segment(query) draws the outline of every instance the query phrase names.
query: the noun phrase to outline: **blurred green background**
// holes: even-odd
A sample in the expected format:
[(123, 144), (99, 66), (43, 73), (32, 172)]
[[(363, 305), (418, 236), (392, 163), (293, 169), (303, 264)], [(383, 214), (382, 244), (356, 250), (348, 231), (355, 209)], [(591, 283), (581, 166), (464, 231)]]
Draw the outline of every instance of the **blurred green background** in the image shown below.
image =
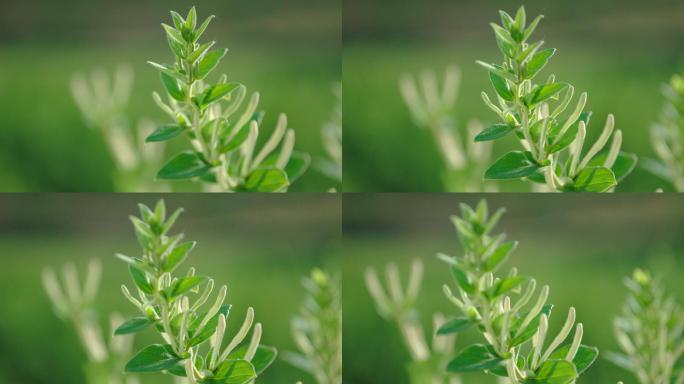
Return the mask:
[[(26, 194), (0, 196), (0, 240), (3, 262), (0, 281), (0, 300), (3, 304), (0, 326), (0, 383), (44, 384), (51, 383), (84, 383), (81, 368), (86, 356), (71, 325), (60, 322), (54, 314), (41, 285), (41, 270), (48, 266), (60, 270), (65, 262), (75, 262), (82, 277), (89, 258), (100, 258), (103, 263), (103, 279), (96, 302), (103, 326), (112, 310), (127, 316), (135, 315), (135, 308), (120, 294), (121, 283), (133, 284), (124, 264), (112, 255), (117, 252), (136, 256), (139, 249), (128, 216), (137, 213), (137, 203), (154, 204), (158, 197), (154, 195), (91, 194), (61, 195)], [(184, 232), (187, 239), (197, 240), (198, 244), (183, 268), (195, 266), (198, 272), (213, 277), (218, 284), (228, 284), (227, 303), (234, 305), (227, 325), (232, 335), (240, 325), (248, 306), (254, 307), (256, 318), (264, 326), (263, 343), (275, 346), (282, 352), (296, 350), (289, 331), (291, 316), (298, 311), (305, 294), (299, 280), (317, 265), (332, 271), (340, 270), (340, 200), (333, 194), (308, 194), (264, 196), (236, 195), (229, 199), (210, 194), (198, 195), (176, 194), (165, 198), (168, 210), (184, 206), (185, 212), (176, 223), (174, 233)], [(263, 374), (264, 383), (289, 383), (312, 379), (280, 359)], [(159, 336), (151, 331), (144, 331), (135, 339), (138, 347), (159, 342)], [(142, 377), (142, 383), (172, 383), (171, 378), (153, 374)]]
[[(516, 265), (521, 274), (535, 277), (539, 283), (551, 285), (549, 301), (556, 306), (551, 323), (551, 332), (559, 330), (569, 307), (576, 307), (579, 321), (584, 324), (584, 344), (597, 346), (603, 354), (578, 382), (587, 383), (634, 383), (635, 379), (603, 358), (608, 350), (618, 350), (612, 335), (612, 318), (619, 312), (626, 293), (621, 281), (636, 267), (648, 267), (663, 278), (665, 285), (684, 303), (684, 286), (680, 283), (684, 269), (684, 197), (674, 194), (629, 194), (606, 196), (573, 195), (569, 196), (505, 194), (490, 194), (486, 196), (490, 211), (503, 207), (507, 209), (495, 233), (506, 232), (508, 240), (520, 240), (519, 246), (506, 263), (504, 270)], [(441, 286), (452, 281), (448, 267), (435, 257), (437, 251), (459, 256), (461, 248), (449, 216), (459, 212), (458, 203), (476, 204), (481, 196), (437, 194), (385, 194), (369, 195), (351, 194), (344, 197), (344, 235), (344, 382), (357, 384), (384, 383), (408, 383), (405, 367), (410, 358), (396, 327), (378, 316), (365, 287), (363, 272), (368, 265), (382, 271), (389, 261), (399, 265), (405, 285), (412, 258), (424, 260), (425, 273), (418, 303), (423, 323), (428, 327), (434, 311), (443, 312), (447, 317), (458, 316), (458, 311), (444, 296)], [(482, 340), (472, 331), (468, 331), (456, 340), (456, 349)], [(469, 374), (463, 379), (467, 384), (497, 383), (493, 377)]]
[[(469, 119), (478, 118), (485, 124), (494, 122), (495, 116), (483, 103), (479, 95), (482, 90), (493, 92), (486, 71), (476, 64), (476, 59), (499, 63), (501, 59), (489, 22), (499, 22), (498, 9), (514, 12), (521, 5), (526, 5), (528, 20), (538, 14), (546, 15), (533, 36), (558, 50), (543, 72), (556, 74), (558, 79), (573, 84), (578, 92), (589, 91), (587, 109), (594, 112), (588, 135), (593, 140), (602, 128), (608, 113), (616, 115), (616, 128), (623, 130), (623, 148), (642, 157), (654, 156), (649, 141), (648, 127), (658, 116), (663, 100), (660, 88), (675, 72), (684, 72), (684, 3), (678, 0), (635, 1), (631, 0), (526, 1), (522, 2), (465, 0), (408, 0), (400, 2), (385, 0), (344, 0), (343, 40), (345, 170), (344, 189), (350, 191), (443, 191), (441, 173), (444, 168), (430, 134), (414, 126), (399, 94), (398, 81), (402, 73), (418, 74), (424, 68), (435, 70), (440, 75), (449, 63), (461, 67), (463, 77), (456, 107), (458, 124), (463, 127)], [(618, 191), (652, 191), (659, 187), (669, 190), (670, 186), (640, 168), (618, 187)], [(494, 158), (517, 146), (512, 136), (495, 145)], [(497, 183), (502, 191), (530, 190), (528, 185), (513, 181)]]
[[(3, 117), (0, 132), (0, 191), (113, 191), (113, 163), (100, 133), (85, 126), (71, 97), (69, 82), (73, 74), (101, 68), (111, 74), (120, 63), (128, 63), (134, 71), (135, 79), (128, 116), (134, 121), (146, 116), (158, 124), (166, 123), (165, 116), (152, 100), (151, 93), (163, 89), (157, 72), (146, 61), (168, 62), (172, 58), (160, 22), (170, 23), (169, 9), (177, 10), (184, 15), (193, 3), (181, 1), (141, 1), (28, 0), (5, 4), (0, 15), (0, 113)], [(315, 158), (323, 155), (320, 128), (332, 115), (335, 104), (332, 85), (340, 80), (341, 24), (341, 0), (296, 0), (284, 2), (274, 0), (232, 1), (204, 0), (196, 3), (200, 20), (212, 13), (217, 15), (204, 36), (217, 41), (217, 46), (229, 48), (229, 52), (215, 73), (227, 73), (230, 80), (242, 82), (251, 91), (259, 90), (261, 94), (260, 108), (265, 110), (264, 133), (272, 133), (278, 113), (285, 112), (297, 136), (296, 148), (309, 153)], [(325, 191), (335, 183), (311, 169), (290, 190)], [(167, 157), (186, 144), (179, 140), (167, 151)]]

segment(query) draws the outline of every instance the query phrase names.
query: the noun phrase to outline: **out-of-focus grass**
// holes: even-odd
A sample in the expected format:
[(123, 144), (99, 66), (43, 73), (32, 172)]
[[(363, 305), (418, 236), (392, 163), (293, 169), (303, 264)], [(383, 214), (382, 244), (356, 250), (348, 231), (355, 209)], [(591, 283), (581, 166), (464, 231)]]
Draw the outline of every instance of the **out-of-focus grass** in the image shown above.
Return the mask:
[[(343, 66), (344, 78), (345, 173), (344, 188), (349, 191), (442, 191), (441, 177), (443, 166), (430, 135), (414, 126), (398, 92), (398, 79), (402, 73), (419, 73), (422, 68), (429, 68), (441, 72), (448, 64), (456, 64), (462, 69), (463, 77), (457, 105), (457, 121), (461, 126), (474, 117), (486, 124), (495, 122), (495, 115), (485, 107), (480, 97), (480, 91), (493, 92), (485, 70), (474, 63), (477, 59), (499, 63), (500, 59), (493, 37), (489, 40), (463, 40), (453, 43), (422, 44), (389, 42), (382, 44), (357, 42), (345, 45)], [(589, 95), (587, 107), (593, 114), (588, 134), (591, 139), (595, 138), (602, 128), (608, 113), (615, 114), (617, 128), (623, 130), (623, 148), (644, 158), (652, 156), (649, 140), (648, 128), (658, 115), (663, 100), (659, 87), (681, 68), (684, 58), (679, 50), (659, 49), (661, 44), (631, 46), (625, 42), (617, 46), (609, 43), (604, 45), (570, 40), (548, 40), (547, 45), (559, 49), (543, 72), (556, 74), (558, 80), (574, 84), (577, 93), (587, 91)], [(659, 187), (669, 190), (671, 186), (638, 168), (617, 190), (622, 191), (652, 191)], [(495, 145), (494, 158), (518, 146), (511, 137)], [(499, 183), (500, 189), (507, 191), (529, 190), (529, 185), (513, 181)], [(544, 22), (538, 38), (545, 39)]]
[[(678, 238), (684, 202), (681, 198), (634, 195), (621, 199), (572, 199), (564, 197), (537, 199), (516, 195), (488, 195), (490, 209), (507, 206), (508, 212), (502, 219), (497, 232), (506, 232), (508, 240), (520, 240), (520, 245), (503, 268), (518, 267), (520, 274), (536, 278), (539, 284), (547, 284), (551, 287), (549, 302), (555, 304), (551, 324), (552, 331), (559, 330), (570, 306), (576, 307), (579, 321), (584, 324), (585, 344), (597, 346), (602, 353), (595, 365), (582, 377), (581, 382), (601, 383), (632, 380), (631, 376), (604, 359), (606, 352), (617, 348), (612, 335), (612, 317), (619, 313), (625, 294), (621, 279), (636, 267), (649, 267), (663, 276), (667, 288), (684, 302), (684, 288), (678, 283), (684, 268), (684, 243)], [(460, 256), (461, 247), (447, 215), (458, 211), (458, 203), (464, 200), (471, 204), (477, 201), (477, 196), (432, 195), (428, 198), (412, 195), (386, 195), (379, 197), (357, 195), (345, 202), (344, 277), (344, 306), (346, 315), (344, 326), (344, 347), (345, 359), (344, 372), (345, 382), (357, 384), (374, 383), (408, 383), (405, 367), (410, 358), (394, 325), (384, 321), (377, 314), (365, 287), (363, 272), (368, 265), (382, 270), (389, 261), (398, 264), (405, 284), (410, 263), (413, 258), (422, 258), (426, 267), (418, 304), (424, 325), (429, 328), (433, 311), (440, 311), (448, 317), (458, 317), (457, 309), (444, 297), (441, 287), (443, 283), (453, 284), (448, 268), (434, 256), (438, 252)], [(456, 339), (457, 349), (482, 340), (474, 332), (468, 331)], [(494, 378), (480, 375), (467, 375), (465, 383), (496, 383)]]
[[(3, 150), (0, 156), (0, 189), (4, 191), (112, 191), (113, 164), (100, 134), (85, 127), (70, 95), (69, 80), (76, 71), (87, 72), (98, 66), (111, 73), (118, 64), (126, 63), (134, 67), (135, 77), (130, 113), (133, 122), (142, 117), (152, 118), (157, 124), (166, 123), (165, 117), (153, 101), (151, 95), (154, 90), (161, 92), (163, 88), (156, 71), (144, 62), (148, 60), (167, 62), (171, 56), (165, 45), (154, 47), (110, 44), (106, 46), (55, 44), (51, 45), (6, 45), (0, 48), (0, 110), (4, 111), (0, 136)], [(272, 132), (278, 114), (282, 112), (288, 115), (289, 126), (296, 130), (297, 149), (318, 157), (324, 155), (320, 135), (321, 126), (331, 115), (336, 102), (331, 88), (339, 79), (339, 48), (331, 44), (328, 50), (300, 48), (293, 51), (273, 45), (242, 45), (214, 36), (220, 45), (231, 49), (216, 72), (228, 74), (230, 80), (244, 83), (250, 91), (260, 91), (260, 108), (267, 112), (263, 127), (262, 141)], [(324, 191), (335, 184), (311, 169), (293, 186), (292, 190)], [(181, 138), (170, 145), (167, 158), (185, 144)], [(179, 183), (176, 188), (181, 190), (196, 189), (194, 185)]]

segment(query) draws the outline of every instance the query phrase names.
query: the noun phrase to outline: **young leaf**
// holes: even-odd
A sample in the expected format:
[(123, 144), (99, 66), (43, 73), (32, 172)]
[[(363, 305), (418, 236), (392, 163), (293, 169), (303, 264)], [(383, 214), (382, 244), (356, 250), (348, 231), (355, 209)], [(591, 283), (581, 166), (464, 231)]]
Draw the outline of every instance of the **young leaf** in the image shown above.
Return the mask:
[(145, 329), (149, 326), (154, 323), (154, 322), (144, 317), (135, 317), (126, 321), (117, 328), (114, 333), (116, 335), (121, 335), (135, 333), (139, 332)]
[(568, 384), (573, 383), (578, 376), (575, 366), (570, 362), (566, 360), (547, 360), (542, 363), (533, 376), (525, 380), (525, 383), (534, 384)]
[(151, 134), (146, 138), (145, 142), (156, 142), (165, 141), (175, 137), (181, 134), (185, 129), (184, 127), (177, 124), (167, 124), (169, 125), (164, 125), (158, 128)]
[(530, 105), (534, 105), (544, 101), (554, 96), (568, 86), (564, 83), (549, 83), (534, 88), (529, 96), (528, 103)]
[(507, 124), (495, 124), (488, 127), (481, 131), (474, 139), (475, 142), (489, 141), (497, 139), (505, 136), (509, 133), (516, 129), (515, 127)]
[(470, 293), (474, 293), (476, 288), (468, 275), (455, 265), (451, 267), (451, 272), (454, 279), (457, 283), (465, 292)]
[[(597, 348), (584, 345), (580, 345), (572, 361), (576, 368), (578, 376), (580, 375), (594, 363), (600, 353)], [(555, 351), (550, 355), (550, 359), (564, 359), (566, 358), (571, 346), (570, 344), (566, 344)]]
[(227, 153), (236, 149), (240, 147), (245, 141), (249, 135), (249, 129), (244, 125), (230, 140), (222, 145), (220, 149), (220, 153)]
[(536, 53), (527, 63), (525, 67), (525, 76), (528, 80), (532, 78), (540, 71), (545, 67), (551, 57), (555, 54), (556, 50), (555, 48), (549, 48)]
[(311, 157), (307, 153), (297, 152), (293, 152), (289, 160), (284, 169), (287, 175), (287, 179), (290, 184), (297, 180), (308, 168), (311, 162)]
[(211, 318), (200, 332), (196, 334), (195, 333), (201, 322), (206, 315), (206, 313), (198, 316), (196, 320), (192, 322), (188, 330), (191, 338), (188, 344), (191, 347), (202, 343), (210, 338), (215, 332), (219, 319), (219, 315), (222, 315), (227, 318), (231, 307), (224, 304), (220, 308), (217, 314)]
[(500, 280), (492, 287), (490, 292), (488, 293), (490, 298), (495, 298), (500, 296), (516, 288), (522, 284), (522, 283), (527, 279), (521, 276), (510, 276), (504, 278)]
[(588, 167), (581, 170), (574, 180), (573, 184), (568, 186), (565, 190), (577, 192), (594, 192), (598, 193), (605, 192), (617, 185), (617, 181), (612, 171), (604, 167)]
[(178, 279), (168, 290), (166, 295), (170, 298), (174, 298), (179, 296), (189, 291), (205, 281), (207, 277), (199, 276), (189, 276)]
[(147, 294), (154, 294), (154, 288), (150, 283), (145, 273), (140, 269), (133, 265), (129, 265), (129, 270), (132, 277), (137, 287)]
[(182, 359), (175, 355), (171, 346), (169, 345), (153, 344), (138, 352), (126, 365), (125, 370), (128, 372), (157, 372), (171, 369), (178, 366), (182, 363)]
[(534, 336), (539, 327), (541, 315), (544, 314), (549, 317), (554, 306), (550, 304), (545, 304), (540, 313), (526, 326), (524, 330), (520, 331), (520, 328), (523, 324), (523, 320), (529, 313), (525, 313), (514, 321), (511, 330), (512, 339), (510, 343), (511, 348), (517, 346), (527, 341)]
[(536, 162), (531, 161), (531, 156), (530, 152), (512, 151), (505, 154), (486, 170), (485, 175), (485, 179), (511, 179), (529, 176), (535, 173), (540, 167)]
[[(616, 181), (619, 183), (634, 170), (638, 161), (637, 155), (620, 151), (611, 169), (615, 176)], [(594, 157), (589, 163), (588, 166), (603, 166), (607, 156), (607, 152), (604, 152)]]
[(494, 369), (504, 364), (504, 360), (502, 359), (493, 352), (490, 347), (480, 344), (475, 344), (466, 348), (447, 364), (447, 370), (450, 372), (477, 372)]
[(508, 84), (504, 78), (495, 73), (490, 71), (490, 79), (494, 88), (498, 95), (502, 97), (505, 101), (513, 101), (513, 95)]
[(270, 167), (268, 168), (258, 168), (249, 174), (243, 188), (245, 191), (256, 192), (275, 192), (282, 191), (289, 185), (289, 181), (285, 172), (286, 171), (276, 168)]
[[(274, 347), (262, 345), (259, 345), (253, 357), (250, 361), (254, 367), (257, 375), (259, 375), (274, 362), (277, 355), (277, 351)], [(248, 345), (242, 345), (228, 355), (228, 360), (233, 360), (244, 359), (245, 356), (248, 349)]]
[(224, 97), (234, 90), (239, 87), (240, 83), (226, 83), (224, 84), (217, 84), (208, 88), (203, 94), (202, 103), (203, 106), (206, 106)]
[(227, 49), (219, 49), (208, 52), (200, 61), (197, 67), (196, 75), (198, 79), (202, 79), (215, 68), (228, 51)]
[(437, 335), (443, 335), (462, 332), (467, 329), (474, 324), (475, 324), (474, 320), (464, 317), (456, 318), (448, 321), (442, 325), (440, 327), (437, 332)]
[(518, 243), (516, 241), (512, 241), (500, 245), (486, 260), (485, 265), (485, 271), (494, 271), (499, 265), (503, 263), (510, 254), (517, 246)]
[(157, 178), (162, 179), (186, 179), (194, 177), (199, 177), (208, 174), (212, 168), (206, 162), (200, 154), (195, 152), (186, 151), (179, 154), (167, 162), (157, 174)]
[(220, 363), (218, 367), (214, 372), (214, 376), (203, 381), (208, 384), (245, 384), (251, 382), (257, 375), (254, 367), (249, 361), (239, 359), (241, 360), (226, 360)]
[(185, 101), (185, 96), (183, 92), (179, 86), (177, 80), (165, 72), (162, 72), (160, 75), (163, 83), (165, 87), (169, 94), (175, 99), (179, 101)]
[(163, 267), (165, 272), (171, 272), (184, 261), (187, 257), (189, 253), (194, 247), (197, 243), (194, 241), (189, 241), (176, 246), (166, 257), (163, 262)]

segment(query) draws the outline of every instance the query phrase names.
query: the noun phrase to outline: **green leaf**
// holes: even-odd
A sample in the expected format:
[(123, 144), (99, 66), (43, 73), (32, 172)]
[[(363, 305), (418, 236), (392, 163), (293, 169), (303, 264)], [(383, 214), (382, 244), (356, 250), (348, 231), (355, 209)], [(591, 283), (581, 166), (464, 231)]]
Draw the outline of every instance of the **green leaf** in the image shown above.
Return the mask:
[(199, 316), (192, 322), (188, 328), (190, 339), (188, 346), (191, 347), (198, 345), (209, 339), (215, 332), (218, 323), (219, 315), (222, 315), (227, 318), (231, 307), (225, 304), (220, 307), (218, 312), (211, 318), (200, 332), (196, 334), (195, 333), (201, 322), (207, 314), (205, 313)]
[[(638, 161), (637, 155), (620, 151), (611, 169), (615, 176), (616, 181), (619, 183), (634, 170)], [(589, 162), (588, 166), (603, 166), (604, 163), (607, 157), (607, 152), (605, 151), (596, 156)]]
[(530, 106), (534, 105), (544, 101), (552, 97), (560, 92), (567, 87), (567, 83), (548, 83), (550, 84), (539, 85), (534, 88), (530, 94), (527, 99)]
[(520, 276), (508, 276), (498, 281), (490, 290), (488, 294), (491, 299), (496, 298), (516, 288), (522, 284), (527, 278)]
[(277, 192), (284, 191), (289, 185), (289, 181), (285, 171), (274, 167), (270, 167), (266, 168), (258, 168), (249, 174), (242, 189), (245, 191), (254, 192)]
[(532, 161), (531, 153), (519, 151), (512, 151), (505, 154), (501, 157), (491, 166), (485, 171), (484, 179), (512, 179), (525, 177), (534, 174), (537, 170), (541, 168), (537, 163)]
[(185, 28), (189, 30), (190, 31), (194, 31), (194, 30), (196, 26), (197, 19), (197, 15), (195, 6), (194, 6), (189, 10), (185, 23)]
[(457, 283), (461, 289), (470, 294), (474, 293), (476, 288), (475, 287), (467, 273), (462, 270), (455, 265), (451, 267), (451, 272), (454, 279)]
[[(509, 346), (513, 347), (522, 344), (532, 338), (539, 328), (540, 319), (542, 314), (544, 314), (549, 317), (553, 308), (553, 304), (545, 304), (540, 312), (526, 327), (521, 333), (519, 329), (522, 325), (524, 320), (529, 313), (528, 311), (515, 319), (511, 327), (511, 335), (512, 339)], [(517, 334), (519, 336), (512, 337)]]
[(498, 95), (502, 97), (505, 101), (513, 101), (513, 95), (508, 84), (504, 78), (495, 73), (490, 71), (490, 79), (493, 86)]
[(210, 15), (197, 29), (194, 34), (193, 38), (195, 42), (200, 38), (205, 31), (208, 26), (215, 16), (216, 15)]
[(199, 276), (190, 276), (181, 278), (173, 283), (166, 291), (168, 297), (173, 298), (177, 297), (189, 291), (205, 281), (207, 277)]
[(148, 346), (139, 352), (126, 364), (125, 371), (130, 372), (157, 372), (174, 368), (182, 364), (182, 359), (175, 355), (171, 346), (169, 345), (154, 344)]
[(577, 372), (573, 363), (565, 360), (547, 360), (538, 368), (533, 377), (526, 379), (523, 383), (530, 384), (568, 384), (573, 383), (578, 376)]
[(579, 124), (572, 124), (566, 131), (563, 135), (558, 141), (546, 149), (549, 154), (555, 153), (564, 149), (570, 145), (575, 139), (577, 135), (579, 127)]
[(163, 269), (167, 272), (171, 272), (184, 261), (187, 257), (189, 253), (194, 247), (197, 243), (194, 241), (189, 241), (176, 246), (166, 257), (163, 262)]
[[(598, 348), (584, 345), (580, 345), (576, 354), (572, 361), (576, 368), (578, 376), (580, 375), (594, 363), (599, 354)], [(555, 350), (550, 356), (549, 359), (564, 359), (566, 358), (571, 346), (569, 343)]]
[(525, 30), (523, 34), (523, 41), (527, 40), (529, 38), (536, 28), (541, 20), (544, 16), (542, 15), (538, 15), (533, 21)]
[(227, 95), (234, 90), (239, 87), (240, 83), (226, 83), (224, 84), (217, 84), (210, 87), (204, 92), (202, 99), (202, 106), (207, 106), (214, 102), (219, 100)]
[(123, 335), (127, 334), (136, 333), (145, 329), (149, 326), (154, 323), (154, 322), (144, 317), (135, 317), (126, 321), (117, 328), (114, 333), (116, 335)]
[(472, 319), (464, 317), (459, 317), (461, 318), (456, 318), (448, 321), (442, 325), (440, 327), (437, 332), (437, 335), (443, 335), (462, 332), (467, 329), (475, 323)]
[[(262, 345), (259, 345), (253, 357), (250, 361), (254, 367), (257, 375), (259, 375), (274, 362), (277, 355), (277, 351), (274, 347)], [(229, 360), (244, 359), (246, 353), (248, 349), (249, 345), (242, 345), (229, 354), (228, 358)]]
[(480, 344), (475, 344), (466, 348), (447, 364), (447, 370), (450, 372), (477, 372), (494, 369), (504, 364), (504, 360), (502, 359), (493, 352), (490, 347)]
[(572, 185), (568, 185), (564, 190), (574, 192), (593, 192), (600, 193), (608, 191), (617, 184), (614, 173), (610, 169), (603, 167), (586, 167), (580, 171), (578, 175), (574, 178), (574, 182)]
[(286, 173), (289, 184), (291, 184), (301, 176), (308, 168), (311, 162), (311, 158), (309, 154), (300, 152), (293, 152), (289, 160), (284, 169)]
[(154, 294), (154, 288), (150, 283), (145, 273), (140, 269), (133, 265), (129, 265), (129, 270), (132, 277), (137, 287), (144, 292), (148, 294)]
[(245, 126), (240, 127), (240, 130), (226, 143), (221, 146), (220, 151), (222, 153), (227, 153), (236, 149), (240, 147), (245, 141), (249, 135), (249, 129), (246, 124)]
[(181, 15), (176, 12), (172, 10), (170, 13), (172, 17), (174, 24), (175, 28), (179, 30), (182, 28), (183, 28), (185, 22)]
[(477, 60), (476, 63), (482, 66), (491, 72), (493, 72), (499, 76), (507, 79), (515, 83), (516, 79), (515, 75), (509, 72), (501, 67), (497, 65), (491, 64), (481, 61)]
[(219, 384), (243, 384), (251, 382), (257, 375), (253, 365), (245, 360), (239, 359), (241, 360), (226, 360), (220, 363), (214, 372), (214, 376), (203, 381), (203, 383)]
[(196, 76), (198, 79), (202, 79), (212, 71), (218, 64), (228, 51), (227, 49), (217, 49), (209, 52), (200, 60), (197, 66)]
[(171, 124), (169, 125), (165, 125), (158, 128), (151, 134), (146, 138), (145, 142), (156, 142), (165, 141), (175, 137), (179, 135), (183, 132), (185, 128), (177, 124)]
[(545, 67), (551, 57), (555, 54), (556, 50), (555, 48), (549, 48), (544, 50), (537, 52), (527, 63), (525, 67), (525, 76), (528, 80), (532, 78), (540, 71)]
[(160, 75), (163, 83), (170, 96), (179, 101), (184, 101), (185, 97), (183, 92), (178, 85), (178, 81), (174, 78), (165, 72), (162, 72)]
[(211, 168), (210, 166), (199, 153), (188, 151), (179, 154), (167, 162), (157, 174), (157, 178), (162, 179), (185, 179), (202, 176), (208, 174)]
[(474, 139), (475, 142), (491, 141), (505, 136), (512, 131), (515, 130), (515, 127), (507, 124), (495, 124), (482, 130)]
[(500, 245), (497, 248), (485, 261), (485, 271), (489, 272), (494, 270), (501, 264), (505, 261), (510, 254), (517, 246), (518, 242), (516, 241), (510, 241), (512, 242), (507, 242)]
[(200, 46), (191, 53), (188, 55), (187, 60), (191, 63), (193, 63), (199, 59), (208, 49), (212, 47), (215, 43), (214, 41), (211, 41)]

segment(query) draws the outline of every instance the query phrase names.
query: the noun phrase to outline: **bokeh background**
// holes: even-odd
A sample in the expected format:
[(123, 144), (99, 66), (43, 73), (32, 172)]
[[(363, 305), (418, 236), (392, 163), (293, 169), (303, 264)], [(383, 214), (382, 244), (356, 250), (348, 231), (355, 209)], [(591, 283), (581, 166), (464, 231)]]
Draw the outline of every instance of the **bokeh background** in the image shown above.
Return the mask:
[[(0, 240), (3, 266), (0, 275), (0, 300), (3, 306), (0, 328), (0, 383), (46, 384), (59, 383), (84, 383), (82, 368), (86, 356), (71, 325), (61, 322), (54, 314), (41, 285), (41, 272), (46, 266), (61, 270), (63, 263), (74, 262), (82, 277), (89, 258), (101, 258), (104, 273), (96, 304), (103, 325), (108, 322), (108, 312), (115, 311), (128, 316), (136, 315), (135, 308), (121, 295), (120, 284), (133, 285), (124, 264), (113, 256), (116, 251), (134, 256), (139, 250), (128, 216), (137, 214), (137, 203), (153, 204), (158, 200), (156, 195), (89, 195), (5, 195), (0, 198)], [(174, 233), (184, 232), (187, 239), (197, 240), (198, 244), (183, 268), (195, 266), (199, 274), (211, 275), (217, 283), (228, 285), (227, 303), (234, 305), (227, 325), (232, 335), (239, 327), (248, 306), (254, 307), (257, 321), (262, 322), (264, 329), (263, 343), (278, 347), (280, 353), (296, 350), (290, 335), (290, 319), (299, 309), (304, 296), (301, 278), (317, 265), (331, 271), (340, 271), (340, 200), (333, 194), (310, 195), (306, 194), (267, 196), (235, 195), (230, 200), (213, 195), (194, 195), (176, 194), (165, 198), (168, 210), (183, 206), (185, 210), (174, 227)], [(279, 359), (263, 375), (263, 382), (286, 383), (312, 379)], [(154, 331), (144, 331), (136, 339), (137, 348), (160, 341)], [(171, 383), (171, 378), (153, 374), (141, 377), (142, 384)]]
[[(519, 245), (503, 268), (517, 266), (521, 274), (535, 277), (539, 283), (551, 285), (549, 302), (556, 305), (551, 323), (551, 332), (559, 330), (569, 307), (574, 306), (585, 330), (584, 344), (597, 346), (603, 354), (579, 381), (586, 383), (636, 382), (634, 378), (604, 359), (607, 351), (618, 349), (612, 335), (612, 318), (620, 312), (625, 296), (622, 279), (638, 267), (647, 267), (662, 278), (664, 283), (680, 302), (684, 302), (684, 286), (680, 283), (684, 269), (684, 198), (674, 194), (628, 194), (607, 196), (555, 195), (530, 196), (518, 194), (485, 195), (491, 212), (500, 207), (507, 209), (495, 233), (506, 232), (508, 240), (519, 240)], [(434, 311), (442, 312), (448, 317), (459, 315), (457, 310), (444, 296), (440, 286), (453, 283), (448, 267), (434, 256), (439, 252), (459, 256), (461, 249), (449, 215), (459, 213), (458, 203), (477, 204), (479, 195), (415, 194), (387, 194), (371, 195), (352, 194), (345, 196), (344, 209), (344, 323), (344, 383), (357, 384), (386, 383), (408, 383), (405, 365), (410, 359), (396, 326), (381, 319), (377, 314), (364, 284), (363, 273), (367, 265), (382, 270), (389, 261), (399, 265), (405, 285), (412, 258), (423, 259), (425, 273), (418, 304), (423, 323), (428, 327)], [(456, 349), (481, 341), (475, 332), (469, 331), (456, 340)], [(481, 375), (469, 375), (463, 378), (467, 384), (496, 383), (494, 378)]]
[[(128, 115), (133, 122), (144, 117), (158, 124), (166, 123), (165, 116), (152, 100), (151, 93), (163, 89), (157, 72), (146, 61), (169, 62), (172, 57), (160, 22), (171, 23), (169, 10), (173, 9), (184, 15), (194, 3), (182, 1), (139, 1), (28, 0), (19, 2), (4, 2), (0, 18), (0, 113), (3, 117), (0, 129), (0, 191), (113, 191), (113, 163), (100, 133), (90, 129), (84, 124), (71, 97), (69, 83), (74, 72), (88, 73), (95, 68), (101, 68), (111, 74), (118, 65), (124, 63), (133, 68), (135, 79)], [(324, 155), (321, 139), (321, 125), (331, 117), (336, 103), (332, 85), (340, 80), (341, 24), (341, 0), (294, 0), (285, 2), (274, 0), (234, 1), (203, 0), (196, 3), (200, 20), (211, 14), (217, 15), (203, 38), (217, 40), (217, 46), (230, 49), (215, 73), (227, 73), (232, 81), (242, 82), (251, 91), (258, 90), (261, 94), (260, 108), (265, 110), (264, 133), (272, 133), (278, 113), (288, 114), (289, 126), (296, 129), (297, 141), (296, 148), (309, 153), (315, 158)], [(325, 191), (335, 184), (312, 169), (294, 185), (292, 190)], [(166, 152), (172, 154), (185, 145), (181, 139)], [(181, 189), (193, 190), (193, 186), (181, 185)], [(266, 134), (259, 137), (265, 142)]]
[[(615, 113), (617, 128), (623, 130), (623, 148), (644, 158), (653, 156), (649, 141), (648, 128), (658, 115), (663, 101), (660, 88), (675, 72), (684, 73), (684, 3), (677, 0), (638, 1), (634, 0), (593, 0), (559, 1), (529, 0), (525, 2), (464, 0), (407, 0), (399, 2), (388, 0), (345, 0), (343, 29), (344, 49), (343, 71), (344, 75), (345, 176), (344, 189), (351, 191), (443, 191), (441, 175), (444, 167), (429, 133), (414, 126), (399, 94), (398, 81), (402, 73), (418, 73), (425, 68), (442, 73), (448, 64), (457, 64), (464, 74), (456, 109), (456, 117), (461, 127), (472, 117), (491, 124), (496, 117), (483, 103), (479, 95), (482, 90), (493, 92), (486, 71), (474, 61), (500, 62), (501, 58), (489, 22), (499, 22), (498, 9), (504, 9), (511, 13), (524, 3), (529, 20), (540, 13), (546, 16), (535, 32), (536, 39), (546, 40), (547, 46), (559, 49), (543, 73), (555, 73), (558, 79), (573, 84), (577, 91), (589, 91), (587, 109), (594, 112), (588, 134), (592, 139), (598, 135), (608, 113)], [(669, 190), (670, 186), (643, 170), (638, 169), (618, 187), (618, 191), (651, 191), (659, 187)], [(517, 146), (512, 136), (495, 145), (494, 158)], [(529, 186), (514, 181), (499, 183), (500, 189), (510, 191), (529, 190)]]

